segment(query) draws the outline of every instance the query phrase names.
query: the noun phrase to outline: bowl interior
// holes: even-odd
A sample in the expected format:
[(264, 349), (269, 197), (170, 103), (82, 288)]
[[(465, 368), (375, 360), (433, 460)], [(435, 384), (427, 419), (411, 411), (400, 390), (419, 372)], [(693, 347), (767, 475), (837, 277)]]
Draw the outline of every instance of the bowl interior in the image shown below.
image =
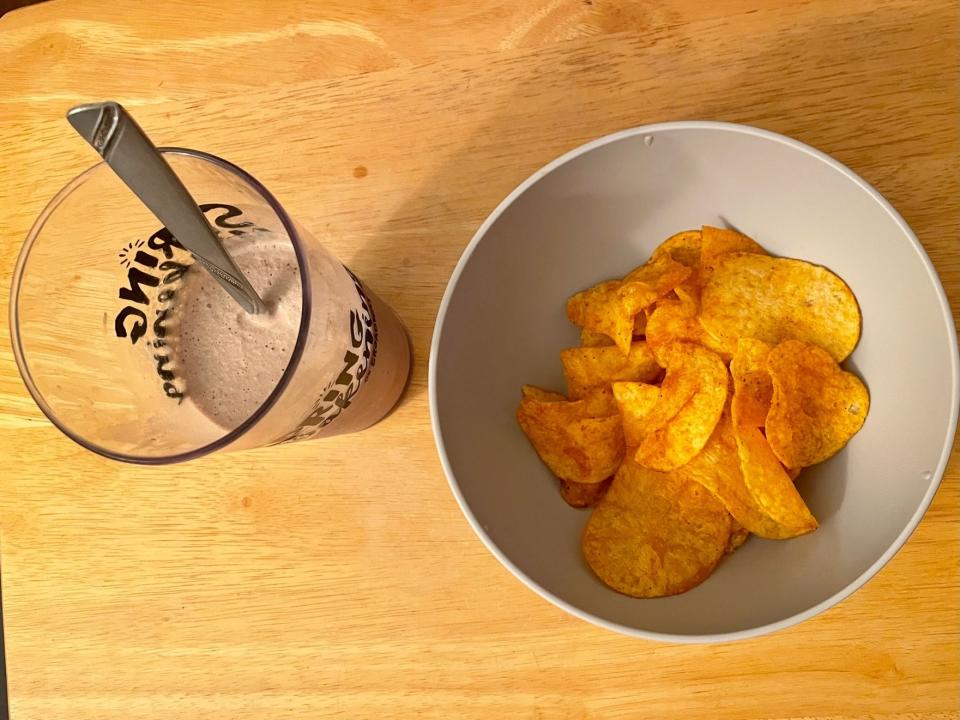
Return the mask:
[[(816, 152), (778, 136), (744, 127), (709, 123), (673, 123), (603, 139), (549, 167), (493, 216), (460, 263), (439, 321), (432, 366), (434, 424), (452, 483), (482, 537), (518, 575), (547, 597), (591, 620), (636, 634), (695, 640), (758, 632), (799, 620), (839, 600), (874, 573), (905, 540), (931, 499), (946, 459), (956, 420), (956, 341), (938, 279), (908, 230), (855, 176)], [(596, 579), (581, 557), (578, 537), (589, 512), (568, 508), (559, 497), (555, 480), (537, 457), (513, 419), (523, 382), (565, 392), (558, 352), (578, 343), (578, 331), (565, 319), (565, 299), (575, 291), (626, 272), (645, 261), (659, 241), (682, 229), (727, 222), (753, 237), (773, 253), (823, 264), (848, 282), (863, 309), (863, 336), (847, 367), (861, 376), (870, 388), (872, 407), (864, 428), (841, 454), (803, 473), (797, 486), (822, 526), (814, 534), (781, 543), (754, 538), (720, 565), (707, 581), (685, 595), (640, 601), (613, 592)]]

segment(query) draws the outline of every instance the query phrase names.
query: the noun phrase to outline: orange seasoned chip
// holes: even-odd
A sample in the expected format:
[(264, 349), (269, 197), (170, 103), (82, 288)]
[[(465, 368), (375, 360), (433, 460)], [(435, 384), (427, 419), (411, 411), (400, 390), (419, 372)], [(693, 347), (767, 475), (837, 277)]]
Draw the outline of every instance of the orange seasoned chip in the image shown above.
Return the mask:
[(567, 401), (567, 397), (559, 393), (547, 390), (531, 385), (523, 385), (521, 389), (522, 395), (525, 399), (529, 397), (544, 402), (554, 402)]
[(657, 298), (665, 296), (675, 288), (689, 278), (692, 272), (691, 268), (679, 262), (669, 255), (663, 255), (651, 258), (647, 263), (636, 268), (624, 277), (624, 283), (639, 282), (643, 283), (654, 292)]
[(762, 513), (793, 536), (812, 531), (818, 527), (818, 523), (797, 491), (793, 482), (771, 449), (769, 444), (759, 428), (736, 424), (734, 429), (742, 473), (746, 487), (754, 501), (759, 507)]
[(728, 392), (729, 378), (726, 367), (717, 354), (701, 346), (686, 342), (674, 342), (661, 349), (661, 355), (666, 367), (666, 375), (662, 384), (660, 398), (649, 414), (650, 427), (634, 455), (638, 463), (652, 469), (667, 471), (683, 466), (700, 451), (710, 437), (722, 413)]
[(806, 467), (823, 461), (840, 451), (863, 425), (869, 409), (869, 394), (863, 383), (853, 374), (843, 371), (827, 351), (815, 345), (791, 340), (777, 345), (768, 354), (766, 362), (773, 384), (772, 404), (766, 420), (766, 436), (773, 451), (783, 464), (790, 468)]
[(820, 345), (838, 362), (848, 356), (858, 341), (861, 321), (857, 302), (849, 288), (841, 279), (823, 267), (798, 260), (751, 254), (735, 253), (721, 257), (702, 294), (701, 322), (708, 331), (723, 342), (735, 344), (739, 338), (754, 338), (773, 345), (790, 339)]
[(583, 347), (592, 347), (611, 346), (615, 343), (606, 334), (594, 332), (586, 329), (581, 329), (580, 338), (580, 345)]
[(754, 534), (767, 539), (785, 539), (800, 534), (796, 529), (780, 525), (766, 514), (747, 488), (740, 465), (738, 449), (729, 412), (724, 412), (713, 434), (701, 452), (674, 473), (680, 477), (699, 483), (719, 500), (738, 523)]
[(642, 309), (634, 318), (633, 335), (636, 337), (645, 335), (648, 318), (652, 306)]
[(582, 397), (591, 388), (622, 380), (651, 382), (659, 377), (661, 370), (645, 342), (640, 341), (632, 343), (627, 354), (622, 353), (616, 346), (570, 348), (560, 352), (560, 356), (570, 397), (576, 399)]
[(743, 545), (750, 536), (750, 532), (734, 519), (732, 522), (732, 530), (725, 552), (726, 554), (730, 554)]
[(630, 448), (638, 447), (649, 432), (648, 417), (660, 398), (660, 389), (656, 386), (638, 382), (615, 382), (612, 386), (613, 393), (621, 415), (626, 446)]
[(581, 413), (583, 417), (607, 417), (618, 414), (619, 410), (610, 384), (604, 384), (595, 386), (585, 391), (580, 399), (580, 403), (582, 407)]
[(575, 324), (592, 332), (606, 334), (626, 354), (629, 350), (633, 334), (634, 318), (639, 311), (656, 301), (658, 295), (650, 286), (642, 282), (605, 281), (575, 295), (568, 300), (566, 308), (569, 320)]
[(731, 405), (734, 422), (749, 427), (763, 427), (772, 401), (773, 387), (771, 379), (766, 367), (766, 359), (771, 347), (761, 341), (750, 338), (740, 338), (730, 368), (734, 383), (734, 392)]
[(605, 495), (613, 478), (608, 478), (598, 483), (579, 483), (560, 480), (560, 493), (563, 500), (573, 508), (583, 508), (596, 505)]
[(701, 261), (701, 230), (686, 230), (672, 235), (660, 244), (652, 253), (651, 260), (657, 260), (665, 255), (688, 267), (695, 268), (699, 266)]
[(729, 513), (705, 490), (697, 484), (668, 473), (660, 473), (641, 467), (627, 458), (619, 469), (606, 495), (598, 504), (583, 530), (581, 545), (586, 562), (602, 581), (614, 590), (636, 597), (662, 597), (684, 592), (706, 579), (724, 554), (730, 538), (732, 524)]
[(702, 238), (701, 261), (705, 279), (712, 273), (721, 257), (733, 253), (749, 253), (763, 255), (767, 255), (765, 249), (751, 238), (739, 232), (734, 230), (703, 225), (701, 233)]
[(597, 483), (611, 476), (620, 464), (625, 450), (622, 427), (619, 415), (592, 416), (588, 400), (570, 402), (544, 401), (528, 396), (522, 399), (517, 411), (518, 423), (543, 461), (558, 478), (572, 482)]
[(673, 342), (684, 342), (695, 343), (711, 350), (725, 359), (730, 357), (732, 348), (724, 346), (720, 341), (707, 332), (700, 322), (697, 312), (691, 301), (677, 300), (663, 300), (658, 302), (646, 325), (646, 340), (649, 348), (663, 365), (663, 359), (659, 357), (661, 349)]

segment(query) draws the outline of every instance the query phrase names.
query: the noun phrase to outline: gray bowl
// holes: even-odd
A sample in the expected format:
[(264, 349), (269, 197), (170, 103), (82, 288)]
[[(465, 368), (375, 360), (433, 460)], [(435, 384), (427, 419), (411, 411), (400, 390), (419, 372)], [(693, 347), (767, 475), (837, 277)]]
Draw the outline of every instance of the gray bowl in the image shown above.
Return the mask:
[[(800, 622), (838, 603), (870, 579), (906, 541), (932, 500), (948, 461), (960, 402), (957, 344), (950, 308), (933, 266), (910, 228), (881, 195), (839, 162), (795, 140), (751, 127), (713, 122), (674, 122), (636, 128), (595, 140), (549, 163), (514, 190), (483, 223), (458, 262), (441, 304), (431, 349), (429, 379), (433, 430), (445, 473), (466, 517), (488, 549), (523, 583), (566, 611), (598, 625), (635, 636), (680, 642), (722, 641), (759, 635)], [(855, 292), (863, 313), (863, 337), (847, 366), (862, 376), (871, 391), (871, 410), (864, 427), (841, 454), (803, 473), (797, 485), (822, 527), (808, 536), (781, 542), (752, 538), (705, 582), (684, 595), (654, 600), (632, 599), (605, 587), (580, 557), (579, 537), (589, 513), (564, 505), (555, 480), (538, 459), (513, 418), (523, 382), (564, 391), (558, 351), (578, 344), (578, 333), (564, 315), (566, 297), (598, 281), (622, 275), (645, 260), (658, 242), (680, 229), (727, 222), (755, 238), (772, 253), (821, 263), (840, 275)]]

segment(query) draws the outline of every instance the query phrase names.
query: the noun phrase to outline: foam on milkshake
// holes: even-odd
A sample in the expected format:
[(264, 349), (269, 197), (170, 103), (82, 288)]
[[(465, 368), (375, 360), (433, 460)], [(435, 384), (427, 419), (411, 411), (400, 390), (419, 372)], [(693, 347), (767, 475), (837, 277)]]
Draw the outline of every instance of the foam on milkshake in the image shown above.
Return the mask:
[(185, 384), (185, 403), (190, 403), (218, 425), (227, 430), (237, 427), (260, 407), (277, 385), (291, 357), (298, 334), (302, 307), (302, 291), (296, 256), (289, 240), (269, 233), (224, 238), (225, 247), (266, 305), (267, 313), (250, 315), (198, 264), (186, 272), (177, 294), (175, 332), (169, 341)]

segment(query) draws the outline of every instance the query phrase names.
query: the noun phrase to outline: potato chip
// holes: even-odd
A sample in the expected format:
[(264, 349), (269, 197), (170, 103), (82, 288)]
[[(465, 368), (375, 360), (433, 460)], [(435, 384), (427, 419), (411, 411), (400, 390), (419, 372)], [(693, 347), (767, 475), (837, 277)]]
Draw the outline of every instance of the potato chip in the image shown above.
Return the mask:
[(723, 410), (728, 392), (729, 377), (722, 359), (715, 353), (698, 345), (685, 342), (676, 342), (665, 346), (661, 352), (666, 368), (666, 375), (662, 384), (660, 398), (648, 416), (651, 425), (634, 456), (638, 463), (654, 470), (669, 471), (684, 465), (702, 449), (713, 432)]
[(581, 414), (582, 417), (607, 417), (619, 414), (619, 407), (615, 400), (610, 383), (593, 387), (585, 391), (580, 399), (580, 403), (582, 407)]
[(725, 552), (726, 554), (730, 554), (744, 544), (751, 534), (747, 529), (734, 520), (732, 520), (732, 528)]
[(766, 368), (766, 359), (771, 347), (761, 341), (750, 338), (740, 338), (730, 368), (734, 383), (734, 393), (731, 404), (732, 413), (735, 424), (741, 424), (748, 427), (763, 427), (772, 401), (773, 387), (769, 373)]
[(613, 478), (608, 478), (598, 483), (579, 483), (560, 480), (560, 493), (563, 500), (573, 508), (583, 508), (596, 505), (605, 495)]
[(624, 353), (628, 353), (633, 334), (634, 317), (640, 310), (656, 301), (658, 295), (650, 286), (642, 282), (605, 281), (575, 295), (568, 300), (566, 309), (569, 320), (582, 328), (607, 335)]
[(709, 226), (703, 226), (701, 231), (702, 243), (700, 263), (704, 271), (703, 276), (705, 281), (712, 273), (722, 256), (734, 253), (750, 253), (762, 255), (767, 255), (766, 250), (746, 235), (734, 230)]
[(792, 536), (799, 535), (815, 530), (818, 524), (794, 486), (793, 482), (777, 459), (759, 428), (735, 424), (734, 429), (741, 469), (746, 487), (761, 512)]
[(665, 255), (688, 267), (695, 268), (699, 266), (701, 261), (701, 230), (687, 230), (674, 234), (661, 243), (652, 253), (651, 260), (657, 260)]
[(598, 504), (583, 530), (581, 545), (587, 563), (602, 581), (616, 591), (636, 597), (662, 597), (684, 592), (706, 579), (724, 554), (730, 537), (732, 523), (730, 516), (719, 502), (697, 484), (667, 473), (658, 473), (639, 466), (627, 458), (619, 469), (606, 495)]
[(725, 346), (710, 334), (701, 324), (695, 308), (690, 301), (674, 300), (663, 300), (658, 302), (646, 325), (646, 341), (650, 350), (662, 365), (664, 360), (659, 355), (662, 348), (673, 342), (688, 342), (703, 346), (720, 355), (725, 360), (730, 357), (732, 348)]
[(765, 513), (748, 489), (740, 465), (738, 449), (729, 412), (724, 412), (709, 440), (700, 453), (684, 466), (675, 471), (676, 476), (699, 483), (717, 498), (738, 523), (754, 534), (767, 539), (785, 539), (799, 534), (795, 529), (779, 525)]
[(639, 336), (644, 336), (646, 331), (646, 327), (649, 315), (650, 308), (645, 308), (638, 312), (634, 319), (633, 334), (635, 338)]
[(735, 344), (740, 337), (754, 338), (773, 345), (790, 339), (820, 345), (838, 362), (847, 357), (857, 343), (860, 333), (860, 315), (856, 300), (849, 288), (841, 279), (825, 268), (798, 260), (751, 254), (735, 253), (721, 257), (702, 294), (701, 322), (708, 331), (723, 342)]
[(615, 382), (612, 386), (613, 393), (621, 415), (626, 446), (630, 448), (636, 448), (643, 440), (649, 431), (648, 418), (652, 410), (660, 398), (660, 390), (657, 386), (636, 382)]
[(773, 384), (772, 404), (766, 419), (766, 436), (773, 451), (783, 464), (790, 468), (804, 467), (819, 463), (837, 453), (862, 427), (869, 409), (869, 392), (856, 376), (842, 370), (827, 351), (817, 346), (793, 340), (780, 343), (769, 352), (766, 362)]
[(517, 411), (517, 420), (539, 456), (555, 475), (562, 480), (584, 483), (597, 483), (611, 476), (620, 464), (625, 452), (622, 427), (619, 415), (603, 417), (588, 417), (590, 409), (586, 400), (572, 402), (544, 401), (529, 396), (523, 398)]
[(665, 296), (691, 276), (691, 268), (677, 261), (671, 255), (662, 255), (658, 257), (653, 257), (646, 263), (636, 268), (624, 277), (623, 283), (641, 282), (645, 284), (655, 293), (657, 298)]
[(559, 393), (548, 391), (532, 385), (523, 385), (521, 389), (522, 395), (525, 398), (529, 397), (544, 402), (554, 402), (567, 401), (567, 397)]
[(570, 348), (560, 352), (560, 356), (570, 397), (576, 399), (582, 397), (592, 387), (608, 385), (612, 382), (621, 380), (651, 382), (660, 376), (661, 370), (645, 342), (639, 341), (631, 344), (629, 351), (625, 356), (616, 346)]
[(581, 329), (580, 338), (580, 345), (583, 347), (593, 347), (610, 346), (614, 345), (613, 340), (603, 333), (599, 333), (584, 329)]

